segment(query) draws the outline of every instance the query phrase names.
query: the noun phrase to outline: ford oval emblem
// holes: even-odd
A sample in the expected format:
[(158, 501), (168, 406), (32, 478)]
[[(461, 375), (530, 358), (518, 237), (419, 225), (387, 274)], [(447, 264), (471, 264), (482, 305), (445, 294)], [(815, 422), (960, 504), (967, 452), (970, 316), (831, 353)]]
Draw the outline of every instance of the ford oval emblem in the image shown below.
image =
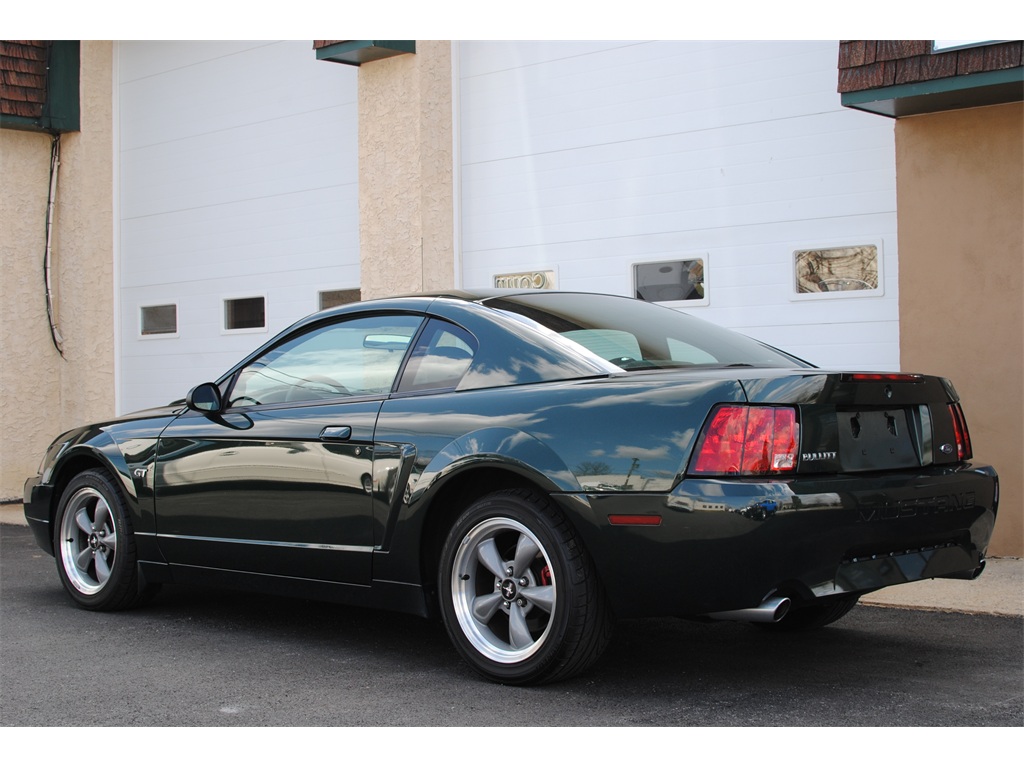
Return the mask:
[(940, 451), (944, 454), (948, 454), (946, 455), (952, 454), (954, 449), (952, 445), (947, 443), (940, 446)]

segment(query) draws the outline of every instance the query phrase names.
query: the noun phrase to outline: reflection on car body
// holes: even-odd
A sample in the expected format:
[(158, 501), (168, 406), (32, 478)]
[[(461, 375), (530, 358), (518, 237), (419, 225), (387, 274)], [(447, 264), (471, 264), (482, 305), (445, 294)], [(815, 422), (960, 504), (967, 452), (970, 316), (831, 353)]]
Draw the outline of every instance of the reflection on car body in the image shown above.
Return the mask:
[(746, 621), (774, 630), (819, 628), (838, 620), (868, 592), (896, 583), (935, 577), (966, 578), (980, 573), (996, 513), (999, 483), (992, 467), (974, 462), (963, 409), (950, 382), (932, 375), (823, 371), (793, 356), (667, 308), (621, 297), (544, 291), (482, 291), (376, 300), (321, 312), (293, 325), (213, 382), (198, 385), (183, 402), (67, 432), (50, 445), (39, 474), (26, 482), (26, 517), (40, 545), (55, 555), (61, 580), (71, 597), (85, 609), (112, 610), (139, 604), (164, 583), (212, 584), (440, 616), (458, 652), (480, 675), (506, 683), (535, 684), (577, 675), (600, 658), (617, 618), (659, 615)]

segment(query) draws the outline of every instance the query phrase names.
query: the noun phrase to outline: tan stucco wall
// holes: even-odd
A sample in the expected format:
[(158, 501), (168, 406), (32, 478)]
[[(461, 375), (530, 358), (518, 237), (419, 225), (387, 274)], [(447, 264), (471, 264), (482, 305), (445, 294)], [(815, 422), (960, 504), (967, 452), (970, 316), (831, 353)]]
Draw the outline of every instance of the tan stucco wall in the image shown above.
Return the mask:
[(0, 383), (0, 500), (21, 499), (25, 479), (35, 472), (46, 446), (60, 431), (78, 424), (114, 414), (114, 319), (112, 183), (112, 46), (110, 42), (81, 42), (81, 132), (63, 134), (52, 255), (57, 324), (63, 337), (64, 360), (51, 343), (44, 294), (43, 266), (51, 141), (49, 135), (7, 130), (0, 132)]
[(373, 298), (403, 293), (452, 288), (454, 278), (453, 213), (452, 74), (451, 41), (416, 41), (416, 53), (370, 62), (360, 67), (358, 83), (359, 121), (359, 176), (361, 275), (362, 299)]
[(1022, 281), (1024, 262), (1024, 157), (1024, 105), (1019, 103), (899, 119), (896, 124), (897, 201), (900, 263), (900, 344), (902, 369), (949, 376), (960, 393), (978, 460), (993, 464), (1001, 476), (1001, 504), (990, 555), (1024, 556), (1024, 498), (1022, 494), (1024, 370), (1024, 327)]

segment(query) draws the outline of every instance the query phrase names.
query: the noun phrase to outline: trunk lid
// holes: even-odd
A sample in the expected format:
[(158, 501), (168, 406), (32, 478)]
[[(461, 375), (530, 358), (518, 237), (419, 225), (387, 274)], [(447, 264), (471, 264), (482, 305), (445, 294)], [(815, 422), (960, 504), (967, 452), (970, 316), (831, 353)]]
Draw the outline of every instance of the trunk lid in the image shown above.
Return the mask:
[(934, 376), (888, 373), (858, 373), (796, 370), (786, 373), (761, 370), (739, 378), (749, 401), (756, 404), (792, 405), (797, 408), (800, 433), (797, 473), (862, 472), (881, 471), (957, 463), (970, 457), (970, 442), (956, 393), (948, 380)]

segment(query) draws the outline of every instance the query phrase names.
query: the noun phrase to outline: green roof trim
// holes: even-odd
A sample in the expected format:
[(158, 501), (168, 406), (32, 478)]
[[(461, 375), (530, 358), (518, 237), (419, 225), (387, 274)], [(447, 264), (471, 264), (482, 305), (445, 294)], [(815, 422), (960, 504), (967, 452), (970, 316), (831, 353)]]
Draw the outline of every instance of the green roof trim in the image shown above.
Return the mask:
[(358, 66), (368, 62), (404, 54), (415, 54), (415, 40), (376, 41), (366, 40), (339, 42), (316, 50), (317, 59)]
[(78, 131), (80, 127), (80, 41), (54, 41), (51, 50), (48, 97), (44, 112), (44, 119), (48, 119), (51, 131), (59, 132)]
[(841, 105), (895, 118), (950, 110), (1024, 101), (1024, 66), (1008, 69), (977, 73), (921, 82), (904, 84), (847, 93), (841, 95)]

